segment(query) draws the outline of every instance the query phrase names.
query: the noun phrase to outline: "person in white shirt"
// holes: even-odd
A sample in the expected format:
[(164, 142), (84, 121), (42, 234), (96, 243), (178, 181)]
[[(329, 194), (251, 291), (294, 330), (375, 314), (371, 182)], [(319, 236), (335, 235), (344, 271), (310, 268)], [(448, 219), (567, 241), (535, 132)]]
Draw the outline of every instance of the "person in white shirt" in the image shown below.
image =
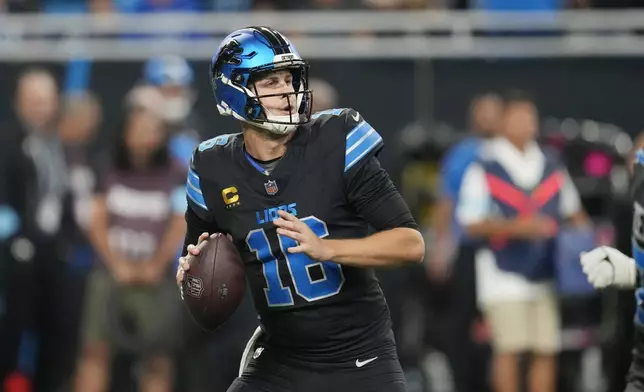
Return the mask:
[(480, 159), (469, 166), (465, 174), (456, 210), (457, 218), (471, 237), (483, 239), (485, 245), (476, 256), (477, 292), (478, 302), (490, 327), (494, 357), (493, 385), (496, 392), (514, 392), (519, 390), (518, 353), (527, 352), (533, 353), (528, 384), (531, 392), (555, 391), (556, 357), (560, 342), (559, 318), (555, 291), (553, 285), (554, 256), (550, 251), (560, 223), (569, 218), (577, 224), (586, 224), (587, 218), (582, 209), (579, 195), (566, 171), (552, 154), (544, 152), (535, 141), (538, 125), (537, 108), (531, 99), (517, 92), (505, 97), (503, 118), (499, 137), (488, 141), (482, 149)]

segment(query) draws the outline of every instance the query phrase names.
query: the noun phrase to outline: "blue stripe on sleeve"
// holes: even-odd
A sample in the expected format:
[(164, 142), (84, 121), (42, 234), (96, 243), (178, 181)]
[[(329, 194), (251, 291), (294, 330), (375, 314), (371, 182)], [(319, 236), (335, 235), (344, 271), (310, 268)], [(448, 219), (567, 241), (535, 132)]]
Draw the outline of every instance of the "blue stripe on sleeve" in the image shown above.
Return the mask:
[(205, 202), (200, 186), (200, 179), (198, 175), (191, 169), (189, 169), (186, 186), (186, 191), (188, 198), (194, 202), (198, 206), (207, 211), (208, 209)]
[(366, 122), (363, 121), (358, 124), (347, 134), (346, 138), (345, 167), (344, 171), (346, 172), (380, 144), (383, 140), (376, 130)]

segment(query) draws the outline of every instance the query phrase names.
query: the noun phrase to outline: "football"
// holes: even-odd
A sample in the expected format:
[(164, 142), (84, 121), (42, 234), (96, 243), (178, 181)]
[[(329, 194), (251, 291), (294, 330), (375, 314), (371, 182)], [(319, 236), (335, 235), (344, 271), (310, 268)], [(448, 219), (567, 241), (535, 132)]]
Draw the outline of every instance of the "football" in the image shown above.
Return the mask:
[(199, 245), (200, 252), (199, 256), (191, 256), (190, 269), (186, 272), (182, 285), (184, 301), (195, 321), (203, 328), (210, 331), (214, 331), (223, 325), (235, 311), (243, 298), (245, 291), (245, 275), (241, 256), (230, 239), (225, 234), (215, 233)]

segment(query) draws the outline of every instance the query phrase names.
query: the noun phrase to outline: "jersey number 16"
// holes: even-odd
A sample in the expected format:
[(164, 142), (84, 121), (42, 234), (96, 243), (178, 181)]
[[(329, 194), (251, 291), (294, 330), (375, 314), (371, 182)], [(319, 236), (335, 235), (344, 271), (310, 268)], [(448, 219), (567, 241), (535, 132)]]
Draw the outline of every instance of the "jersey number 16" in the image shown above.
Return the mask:
[[(289, 270), (294, 289), (298, 295), (307, 301), (311, 302), (332, 296), (338, 293), (344, 283), (345, 279), (340, 265), (329, 261), (315, 261), (303, 253), (288, 253), (287, 248), (298, 246), (293, 239), (277, 234), (282, 255)], [(290, 287), (284, 287), (280, 278), (278, 261), (282, 257), (277, 257), (273, 254), (268, 238), (264, 229), (256, 229), (249, 232), (246, 238), (246, 242), (250, 249), (263, 264), (263, 272), (267, 285), (265, 290), (268, 306), (273, 307), (294, 305), (294, 300)], [(301, 219), (318, 237), (323, 238), (329, 235), (326, 223), (313, 216)], [(322, 278), (314, 280), (311, 276), (310, 269), (318, 265), (322, 272)]]

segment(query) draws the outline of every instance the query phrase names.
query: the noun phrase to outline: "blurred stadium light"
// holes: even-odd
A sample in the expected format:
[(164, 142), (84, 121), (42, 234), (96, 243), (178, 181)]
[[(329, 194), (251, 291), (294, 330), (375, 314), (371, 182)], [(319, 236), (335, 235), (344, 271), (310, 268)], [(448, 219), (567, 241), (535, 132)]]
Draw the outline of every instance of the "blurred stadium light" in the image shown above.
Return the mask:
[(0, 15), (0, 56), (6, 61), (61, 61), (78, 56), (116, 61), (145, 59), (151, 56), (171, 52), (196, 60), (208, 59), (223, 37), (229, 32), (241, 27), (253, 25), (270, 25), (292, 36), (302, 55), (311, 59), (340, 58), (355, 59), (423, 59), (434, 58), (539, 57), (638, 56), (644, 54), (644, 36), (635, 32), (644, 30), (644, 11), (566, 11), (555, 13), (532, 13), (461, 11), (405, 11), (395, 12), (346, 11), (342, 12), (278, 12), (128, 15), (120, 14), (94, 15)]

